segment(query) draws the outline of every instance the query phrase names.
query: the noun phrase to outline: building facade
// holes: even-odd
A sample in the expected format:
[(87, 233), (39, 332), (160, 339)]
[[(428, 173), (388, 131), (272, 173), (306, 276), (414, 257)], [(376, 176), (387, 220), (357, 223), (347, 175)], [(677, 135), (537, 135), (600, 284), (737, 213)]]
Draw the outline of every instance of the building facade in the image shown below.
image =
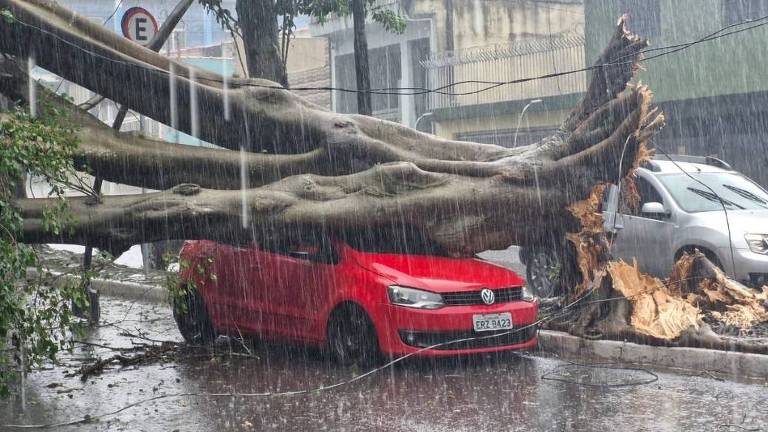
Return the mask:
[(627, 13), (629, 28), (650, 40), (652, 48), (683, 44), (695, 41), (726, 27), (717, 39), (701, 42), (671, 54), (658, 56), (664, 51), (648, 52), (644, 70), (639, 72), (638, 79), (654, 90), (654, 100), (665, 112), (667, 126), (658, 134), (655, 145), (668, 152), (698, 155), (715, 155), (729, 162), (734, 168), (747, 174), (763, 186), (768, 186), (768, 141), (765, 131), (768, 120), (768, 81), (764, 79), (765, 71), (763, 48), (768, 37), (768, 27), (760, 26), (728, 35), (722, 34), (756, 25), (738, 24), (768, 16), (768, 0), (585, 0), (587, 60), (594, 61), (610, 36), (613, 26), (620, 15)]
[[(406, 18), (406, 31), (400, 35), (388, 32), (378, 24), (369, 21), (366, 26), (372, 88), (413, 88), (412, 94), (373, 95), (374, 115), (446, 137), (510, 146), (527, 144), (549, 134), (558, 127), (568, 110), (586, 89), (586, 77), (583, 73), (548, 79), (501, 85), (476, 82), (505, 82), (548, 74), (559, 71), (584, 68), (584, 16), (582, 0), (379, 0), (378, 5), (393, 9)], [(340, 88), (355, 88), (352, 23), (350, 18), (335, 18), (322, 25), (314, 23), (309, 27), (314, 35), (329, 38), (333, 86)], [(355, 93), (334, 92), (332, 107), (337, 112), (356, 112)], [(442, 93), (424, 93), (421, 89), (443, 88)]]

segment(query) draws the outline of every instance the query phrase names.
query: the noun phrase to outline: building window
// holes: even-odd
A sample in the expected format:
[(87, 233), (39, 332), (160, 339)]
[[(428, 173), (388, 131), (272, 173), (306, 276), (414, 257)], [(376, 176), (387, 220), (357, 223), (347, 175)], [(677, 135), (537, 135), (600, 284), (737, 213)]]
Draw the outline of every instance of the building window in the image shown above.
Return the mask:
[(722, 13), (724, 25), (731, 25), (768, 16), (768, 0), (723, 0), (722, 5)]
[[(371, 88), (398, 88), (401, 77), (400, 45), (390, 45), (389, 46), (368, 50), (370, 78)], [(354, 54), (348, 54), (335, 57), (335, 83), (336, 87), (348, 89), (356, 89), (356, 74), (354, 58)], [(382, 95), (375, 93), (372, 97), (372, 110), (375, 115), (383, 116), (391, 120), (399, 120), (399, 96), (395, 94)], [(357, 113), (357, 97), (355, 92), (339, 92), (337, 98), (338, 104), (335, 111), (345, 113)]]
[(660, 22), (660, 9), (659, 0), (619, 0), (620, 12), (629, 16), (629, 27), (634, 32), (644, 38), (651, 38), (660, 36), (661, 27)]

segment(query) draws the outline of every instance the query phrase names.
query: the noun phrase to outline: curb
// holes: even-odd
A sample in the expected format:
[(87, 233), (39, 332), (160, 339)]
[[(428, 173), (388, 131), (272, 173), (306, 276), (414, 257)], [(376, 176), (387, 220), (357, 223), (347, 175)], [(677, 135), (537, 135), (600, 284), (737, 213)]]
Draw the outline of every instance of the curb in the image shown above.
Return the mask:
[[(166, 303), (168, 298), (168, 294), (164, 287), (156, 285), (150, 285), (133, 282), (126, 282), (107, 279), (91, 278), (91, 287), (95, 289), (102, 295), (124, 298), (128, 300), (135, 300), (159, 303)], [(62, 284), (75, 280), (77, 276), (69, 275), (65, 275), (55, 283)], [(27, 273), (31, 277), (36, 277), (38, 273), (36, 269), (30, 268)], [(58, 272), (50, 272), (54, 275), (62, 275)]]
[(91, 279), (91, 286), (95, 289), (102, 295), (117, 297), (132, 300), (137, 300), (158, 303), (166, 303), (168, 298), (168, 294), (166, 290), (160, 286), (140, 284), (133, 282), (123, 282), (111, 280), (99, 279)]
[(588, 358), (620, 363), (630, 363), (650, 365), (659, 367), (712, 372), (742, 378), (755, 378), (768, 381), (768, 355), (723, 351), (699, 348), (650, 346), (626, 342), (607, 340), (593, 340), (583, 339), (563, 332), (540, 330), (538, 338), (539, 342), (539, 350), (557, 355), (561, 357), (579, 359)]

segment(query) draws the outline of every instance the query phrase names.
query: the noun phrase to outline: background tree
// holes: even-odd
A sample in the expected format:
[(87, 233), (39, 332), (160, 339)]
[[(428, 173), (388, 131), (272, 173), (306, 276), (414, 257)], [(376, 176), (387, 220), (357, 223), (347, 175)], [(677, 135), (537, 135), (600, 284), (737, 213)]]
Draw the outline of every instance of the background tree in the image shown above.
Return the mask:
[[(357, 89), (370, 90), (370, 76), (367, 58), (367, 43), (365, 37), (365, 18), (370, 15), (373, 21), (380, 24), (388, 31), (403, 33), (406, 25), (404, 17), (390, 9), (375, 4), (375, 0), (265, 0), (261, 1), (241, 0), (236, 1), (237, 20), (230, 11), (222, 7), (220, 0), (199, 0), (201, 4), (214, 13), (220, 23), (232, 33), (233, 38), (241, 38), (246, 59), (248, 77), (262, 78), (277, 82), (288, 89), (287, 66), (290, 45), (295, 31), (295, 17), (308, 16), (323, 24), (331, 16), (347, 17), (353, 14), (355, 43), (354, 48), (356, 64)], [(371, 94), (365, 91), (358, 93), (358, 113), (371, 115)]]
[(357, 95), (357, 113), (364, 115), (372, 115), (372, 110), (369, 61), (368, 60), (368, 47), (365, 29), (365, 21), (366, 17), (364, 0), (352, 0), (352, 9), (354, 36), (354, 52)]

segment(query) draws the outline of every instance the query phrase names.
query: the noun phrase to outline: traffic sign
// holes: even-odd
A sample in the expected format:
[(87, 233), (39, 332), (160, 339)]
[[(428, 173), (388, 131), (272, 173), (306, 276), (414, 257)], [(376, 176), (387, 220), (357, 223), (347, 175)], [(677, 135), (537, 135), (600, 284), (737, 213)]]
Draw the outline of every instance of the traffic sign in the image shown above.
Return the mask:
[(141, 7), (132, 7), (126, 11), (123, 16), (121, 24), (122, 28), (122, 32), (125, 37), (141, 45), (147, 45), (152, 39), (158, 31), (158, 25), (154, 17), (145, 9)]

